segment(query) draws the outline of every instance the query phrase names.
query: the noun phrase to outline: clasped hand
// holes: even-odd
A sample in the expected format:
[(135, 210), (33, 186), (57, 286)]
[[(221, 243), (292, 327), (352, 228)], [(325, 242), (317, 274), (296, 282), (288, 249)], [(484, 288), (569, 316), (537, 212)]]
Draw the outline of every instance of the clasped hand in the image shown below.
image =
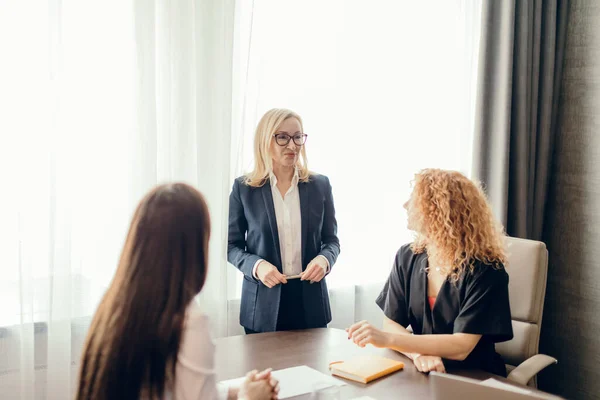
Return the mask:
[[(256, 275), (269, 289), (279, 284), (286, 284), (287, 282), (286, 276), (281, 273), (274, 265), (266, 261), (261, 261), (257, 268)], [(304, 272), (302, 272), (300, 279), (304, 281), (310, 281), (310, 283), (320, 282), (324, 278), (327, 267), (327, 263), (323, 257), (317, 256), (308, 265)]]
[(271, 369), (268, 369), (259, 373), (255, 370), (248, 373), (244, 382), (237, 392), (231, 392), (227, 399), (260, 400), (277, 400), (279, 391), (279, 382), (271, 374)]

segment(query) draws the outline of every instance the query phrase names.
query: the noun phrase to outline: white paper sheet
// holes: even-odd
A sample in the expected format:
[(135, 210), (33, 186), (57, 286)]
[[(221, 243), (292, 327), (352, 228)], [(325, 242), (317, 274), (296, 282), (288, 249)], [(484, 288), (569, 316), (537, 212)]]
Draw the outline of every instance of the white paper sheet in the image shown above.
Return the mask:
[[(346, 383), (306, 366), (298, 366), (296, 367), (273, 371), (272, 374), (279, 382), (280, 386), (279, 399), (286, 399), (292, 397), (311, 393), (316, 386), (322, 387), (331, 386), (342, 386)], [(230, 386), (239, 386), (244, 381), (245, 377), (244, 377), (219, 382), (221, 385)]]
[(482, 385), (501, 389), (518, 393), (523, 394), (529, 394), (533, 393), (529, 390), (523, 389), (497, 380), (492, 378), (480, 382), (481, 386)]

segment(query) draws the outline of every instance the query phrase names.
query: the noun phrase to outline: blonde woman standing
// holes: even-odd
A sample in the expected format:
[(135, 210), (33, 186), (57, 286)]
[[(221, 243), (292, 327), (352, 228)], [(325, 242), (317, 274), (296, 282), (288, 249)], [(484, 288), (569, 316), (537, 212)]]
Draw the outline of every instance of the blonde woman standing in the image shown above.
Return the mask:
[(307, 167), (305, 142), (307, 138), (299, 115), (287, 109), (272, 109), (264, 115), (257, 126), (254, 142), (254, 170), (235, 180), (230, 196), (228, 246), (228, 260), (244, 274), (240, 314), (240, 322), (247, 334), (252, 333), (325, 327), (332, 319), (325, 277), (331, 270), (340, 251), (331, 185), (327, 177), (310, 172)]

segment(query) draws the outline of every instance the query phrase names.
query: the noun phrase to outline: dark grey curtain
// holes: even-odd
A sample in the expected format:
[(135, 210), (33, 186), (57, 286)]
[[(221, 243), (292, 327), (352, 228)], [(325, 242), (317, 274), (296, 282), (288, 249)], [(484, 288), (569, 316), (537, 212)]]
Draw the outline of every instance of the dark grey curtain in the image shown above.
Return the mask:
[(504, 224), (509, 235), (540, 240), (542, 235), (553, 147), (557, 123), (557, 113), (565, 44), (568, 1), (550, 0), (484, 0), (482, 7), (482, 25), (479, 60), (479, 73), (476, 102), (473, 169), (473, 177), (483, 182), (496, 214)]
[(540, 375), (540, 387), (573, 400), (584, 399), (600, 399), (600, 308), (600, 102), (600, 0), (570, 0), (569, 17), (560, 105), (559, 128), (554, 147), (553, 166), (543, 239), (549, 248), (549, 270), (540, 347), (541, 352), (555, 356), (560, 361), (557, 366), (549, 368)]

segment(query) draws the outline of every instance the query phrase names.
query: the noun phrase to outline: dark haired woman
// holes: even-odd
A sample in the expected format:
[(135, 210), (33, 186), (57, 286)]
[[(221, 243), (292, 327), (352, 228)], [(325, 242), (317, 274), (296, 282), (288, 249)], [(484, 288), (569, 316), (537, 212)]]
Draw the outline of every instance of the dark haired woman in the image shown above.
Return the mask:
[(156, 187), (141, 201), (134, 215), (115, 276), (97, 310), (88, 333), (83, 353), (77, 395), (78, 400), (129, 399), (233, 399), (260, 400), (277, 398), (278, 385), (267, 370), (259, 374), (255, 371), (249, 373), (241, 388), (217, 388), (214, 366), (214, 345), (211, 339), (207, 319), (199, 310), (200, 306), (194, 299), (204, 285), (207, 273), (208, 245), (210, 234), (210, 218), (205, 200), (197, 190), (185, 184), (169, 184)]

